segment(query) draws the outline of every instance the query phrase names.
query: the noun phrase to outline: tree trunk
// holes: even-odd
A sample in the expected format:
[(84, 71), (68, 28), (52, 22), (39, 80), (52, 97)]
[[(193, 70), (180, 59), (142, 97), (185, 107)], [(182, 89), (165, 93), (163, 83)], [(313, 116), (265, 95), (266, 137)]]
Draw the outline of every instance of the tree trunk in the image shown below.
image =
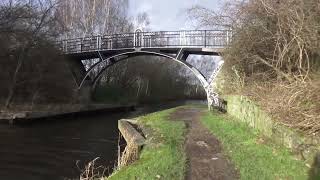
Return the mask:
[(8, 109), (10, 105), (14, 95), (17, 81), (18, 74), (21, 68), (22, 64), (22, 60), (21, 55), (20, 55), (17, 66), (16, 67), (15, 72), (13, 76), (12, 83), (9, 89), (9, 93), (7, 98), (6, 101), (5, 105), (5, 109)]

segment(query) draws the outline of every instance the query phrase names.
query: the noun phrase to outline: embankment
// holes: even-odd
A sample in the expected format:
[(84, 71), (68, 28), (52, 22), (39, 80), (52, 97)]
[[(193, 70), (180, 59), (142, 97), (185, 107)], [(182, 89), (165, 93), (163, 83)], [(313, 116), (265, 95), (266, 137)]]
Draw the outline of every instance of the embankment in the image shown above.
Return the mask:
[(238, 121), (243, 122), (262, 133), (262, 134), (278, 144), (283, 145), (288, 148), (300, 159), (305, 161), (307, 166), (311, 167), (312, 164), (317, 156), (320, 149), (320, 138), (317, 136), (307, 136), (302, 133), (295, 130), (289, 128), (283, 125), (279, 122), (273, 120), (271, 116), (262, 110), (261, 108), (248, 98), (244, 96), (227, 96), (226, 99), (228, 102), (227, 112), (232, 116)]
[(183, 145), (185, 137), (186, 126), (183, 122), (175, 121), (169, 121), (169, 114), (176, 110), (174, 109), (168, 109), (170, 110), (161, 111), (137, 118), (136, 123), (142, 130), (146, 138), (145, 145), (139, 155), (139, 159), (131, 164), (115, 171), (108, 179), (114, 180), (115, 179), (177, 179), (183, 179), (186, 165), (186, 157), (183, 149)]

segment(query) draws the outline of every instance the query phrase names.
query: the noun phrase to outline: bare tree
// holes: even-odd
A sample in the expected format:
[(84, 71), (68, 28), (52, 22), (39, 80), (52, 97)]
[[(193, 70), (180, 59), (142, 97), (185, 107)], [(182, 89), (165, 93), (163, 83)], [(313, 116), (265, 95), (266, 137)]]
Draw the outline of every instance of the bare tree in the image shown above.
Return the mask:
[(133, 22), (135, 30), (136, 29), (141, 29), (143, 31), (148, 31), (151, 29), (149, 28), (150, 22), (149, 16), (146, 12), (142, 12), (136, 15), (138, 16), (134, 17), (132, 18), (134, 18)]
[[(225, 25), (232, 28), (234, 32), (234, 39), (227, 57), (234, 58), (239, 66), (242, 61), (241, 68), (247, 71), (251, 69), (261, 70), (261, 68), (252, 68), (249, 66), (265, 66), (265, 71), (271, 71), (278, 76), (289, 81), (298, 80), (305, 80), (308, 76), (312, 62), (315, 61), (310, 59), (316, 53), (319, 46), (315, 43), (319, 37), (317, 37), (319, 24), (317, 18), (319, 15), (319, 2), (315, 0), (314, 1), (296, 0), (291, 0), (284, 2), (267, 0), (252, 1), (237, 1), (227, 3), (223, 11), (217, 12), (197, 6), (190, 9), (191, 15), (198, 21), (201, 26), (210, 26)], [(252, 74), (252, 72), (246, 72), (247, 75)], [(244, 43), (247, 47), (242, 47)]]
[[(232, 93), (237, 92), (243, 94), (249, 94), (255, 99), (269, 112), (286, 125), (297, 127), (312, 133), (320, 131), (319, 118), (319, 97), (316, 92), (319, 92), (318, 82), (320, 50), (319, 42), (320, 38), (320, 2), (317, 0), (288, 0), (284, 1), (264, 0), (254, 0), (240, 1), (229, 1), (223, 10), (219, 12), (212, 11), (205, 8), (197, 7), (191, 9), (190, 13), (201, 26), (215, 26), (219, 24), (230, 23), (233, 32), (233, 36), (231, 44), (224, 52), (223, 57), (225, 61), (220, 82), (224, 82), (222, 90), (225, 93)], [(313, 105), (307, 108), (303, 106), (306, 102)]]
[(90, 1), (84, 0), (59, 0), (59, 9), (58, 13), (64, 24), (67, 32), (63, 38), (76, 38), (83, 37), (91, 35), (104, 35), (129, 31), (131, 24), (129, 23), (127, 18), (128, 0), (94, 0)]
[(42, 78), (38, 76), (31, 77), (32, 73), (29, 73), (28, 75), (24, 74), (26, 69), (22, 71), (23, 66), (25, 68), (34, 66), (34, 68), (38, 67), (29, 60), (35, 57), (39, 57), (38, 51), (47, 47), (54, 49), (50, 43), (50, 39), (56, 38), (59, 34), (60, 29), (59, 22), (56, 18), (55, 13), (57, 5), (55, 1), (45, 0), (36, 0), (20, 1), (8, 0), (10, 1), (3, 2), (0, 7), (0, 38), (2, 43), (0, 43), (3, 48), (1, 61), (6, 64), (9, 73), (8, 74), (10, 81), (8, 81), (8, 94), (5, 103), (5, 108), (8, 108), (17, 90), (18, 85), (27, 82), (25, 81), (33, 82), (37, 82)]

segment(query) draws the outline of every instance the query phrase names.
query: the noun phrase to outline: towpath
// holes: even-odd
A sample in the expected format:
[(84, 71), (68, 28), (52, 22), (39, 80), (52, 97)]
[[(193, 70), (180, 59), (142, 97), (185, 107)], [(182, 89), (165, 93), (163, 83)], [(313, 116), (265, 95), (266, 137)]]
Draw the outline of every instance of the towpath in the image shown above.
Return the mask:
[(187, 180), (230, 180), (239, 179), (239, 174), (235, 169), (233, 165), (223, 153), (223, 150), (219, 140), (212, 135), (207, 128), (204, 127), (200, 121), (202, 110), (195, 108), (180, 108), (175, 112), (171, 115), (171, 119), (174, 120), (184, 121), (187, 125), (188, 129), (185, 145), (185, 150), (187, 155), (188, 161), (188, 165), (186, 177)]

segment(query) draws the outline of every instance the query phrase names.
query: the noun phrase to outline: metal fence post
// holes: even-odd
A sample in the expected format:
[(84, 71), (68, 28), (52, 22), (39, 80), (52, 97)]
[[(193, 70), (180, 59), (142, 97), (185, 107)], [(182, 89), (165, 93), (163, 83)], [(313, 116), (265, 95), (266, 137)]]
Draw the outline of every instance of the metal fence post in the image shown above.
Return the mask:
[(207, 47), (207, 30), (203, 31), (205, 32), (204, 41), (204, 47)]
[(226, 45), (229, 45), (229, 30), (227, 30), (227, 40)]
[(62, 44), (63, 51), (67, 53), (67, 40), (62, 41), (63, 43), (62, 42), (63, 46)]
[(96, 39), (97, 41), (97, 45), (96, 45), (98, 50), (102, 49), (101, 48), (101, 37), (99, 34), (96, 38), (98, 39)]
[(83, 38), (81, 38), (80, 41), (80, 52), (84, 51), (83, 50)]

